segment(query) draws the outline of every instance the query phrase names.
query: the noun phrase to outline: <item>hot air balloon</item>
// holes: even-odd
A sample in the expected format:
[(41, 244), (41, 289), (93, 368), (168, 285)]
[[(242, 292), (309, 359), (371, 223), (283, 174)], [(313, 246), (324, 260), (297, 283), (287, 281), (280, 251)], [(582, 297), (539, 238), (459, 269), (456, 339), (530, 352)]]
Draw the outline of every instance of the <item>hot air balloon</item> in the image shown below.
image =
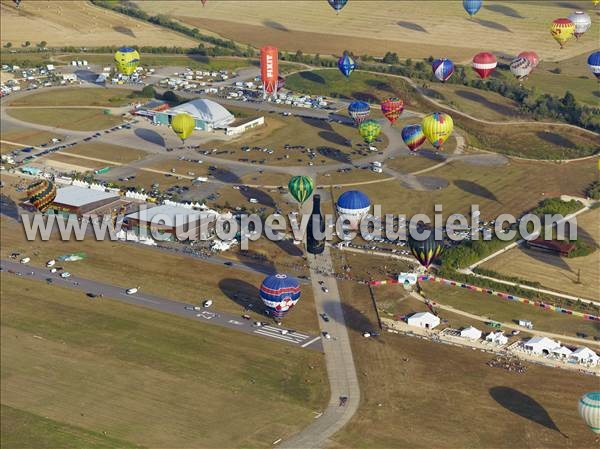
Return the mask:
[(454, 72), (454, 65), (452, 61), (448, 59), (444, 58), (442, 59), (437, 59), (432, 62), (432, 69), (434, 74), (436, 78), (442, 82), (444, 82), (449, 79)]
[(181, 112), (176, 115), (172, 118), (171, 125), (172, 129), (183, 142), (190, 136), (195, 128), (196, 124), (195, 119), (189, 114), (185, 112)]
[(351, 229), (358, 229), (361, 219), (368, 214), (371, 206), (371, 203), (367, 195), (360, 191), (354, 190), (350, 190), (341, 194), (336, 203), (336, 209), (341, 219), (348, 220)]
[(520, 80), (529, 75), (533, 68), (533, 66), (529, 60), (523, 57), (515, 57), (510, 64), (510, 71), (516, 78)]
[(600, 391), (587, 392), (580, 398), (578, 407), (580, 415), (584, 421), (595, 434), (600, 434)]
[(422, 130), (421, 125), (417, 124), (409, 125), (404, 127), (401, 132), (401, 135), (404, 142), (411, 151), (416, 151), (427, 139)]
[(475, 15), (480, 9), (482, 5), (483, 1), (481, 0), (463, 0), (463, 6), (465, 10), (471, 17)]
[(369, 117), (370, 111), (370, 106), (368, 103), (361, 101), (353, 101), (348, 107), (348, 112), (354, 121), (357, 126)]
[(338, 63), (338, 67), (341, 72), (344, 76), (348, 78), (355, 69), (356, 68), (356, 64), (354, 60), (347, 52), (343, 56), (339, 58)]
[(204, 7), (207, 1), (208, 0), (200, 0), (202, 4), (203, 8)]
[(311, 178), (307, 176), (295, 176), (290, 179), (288, 184), (288, 188), (292, 196), (301, 204), (302, 204), (309, 198), (312, 193), (314, 189), (314, 184)]
[(529, 60), (532, 65), (532, 68), (536, 68), (538, 66), (539, 62), (539, 58), (536, 52), (532, 51), (524, 51), (518, 54), (518, 56), (526, 59)]
[(600, 51), (597, 51), (589, 55), (587, 62), (589, 67), (596, 77), (596, 78), (600, 79)]
[(376, 121), (371, 119), (362, 122), (358, 127), (359, 134), (367, 144), (371, 144), (379, 135), (381, 131), (381, 125)]
[(329, 5), (336, 11), (336, 14), (339, 14), (339, 11), (345, 7), (348, 2), (348, 0), (328, 0)]
[(575, 31), (575, 25), (570, 19), (566, 18), (558, 18), (552, 22), (550, 30), (552, 37), (559, 43), (561, 50), (566, 42), (566, 41), (570, 39), (573, 35)]
[(43, 213), (47, 210), (54, 200), (57, 193), (56, 186), (48, 180), (44, 179), (35, 182), (28, 186), (26, 192), (30, 203), (39, 211)]
[(573, 35), (578, 39), (586, 32), (588, 31), (591, 26), (592, 22), (590, 16), (586, 12), (582, 11), (575, 11), (567, 18), (572, 21), (575, 27)]
[(127, 47), (123, 47), (116, 51), (114, 57), (114, 61), (116, 68), (118, 72), (128, 76), (134, 73), (140, 62), (140, 56), (137, 50)]
[(389, 121), (392, 124), (399, 118), (404, 109), (404, 104), (402, 100), (398, 98), (388, 98), (381, 103), (381, 109), (383, 114)]
[(409, 233), (408, 240), (408, 244), (412, 254), (426, 270), (431, 264), (442, 254), (444, 247), (442, 242), (435, 239), (435, 233), (432, 229), (427, 239), (422, 240), (418, 240), (412, 237), (411, 233)]
[(438, 150), (443, 144), (450, 136), (453, 130), (453, 121), (450, 115), (442, 112), (435, 112), (427, 115), (423, 118), (422, 127), (423, 132), (429, 142)]
[(497, 66), (497, 60), (494, 54), (487, 52), (482, 52), (474, 55), (472, 62), (472, 66), (475, 72), (483, 79), (488, 78), (494, 71)]
[(265, 306), (267, 314), (277, 320), (281, 319), (299, 300), (301, 293), (299, 282), (294, 278), (285, 274), (275, 274), (265, 278), (260, 286), (259, 295)]

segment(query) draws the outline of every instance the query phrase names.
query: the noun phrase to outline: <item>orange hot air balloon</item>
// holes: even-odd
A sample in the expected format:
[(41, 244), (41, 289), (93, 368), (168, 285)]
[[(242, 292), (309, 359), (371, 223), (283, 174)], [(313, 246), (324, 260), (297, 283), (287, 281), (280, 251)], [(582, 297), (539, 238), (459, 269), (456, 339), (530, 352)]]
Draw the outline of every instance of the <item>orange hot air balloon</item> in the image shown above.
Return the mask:
[(381, 109), (384, 116), (389, 120), (392, 125), (400, 116), (404, 109), (404, 104), (402, 100), (398, 98), (388, 98), (381, 103)]

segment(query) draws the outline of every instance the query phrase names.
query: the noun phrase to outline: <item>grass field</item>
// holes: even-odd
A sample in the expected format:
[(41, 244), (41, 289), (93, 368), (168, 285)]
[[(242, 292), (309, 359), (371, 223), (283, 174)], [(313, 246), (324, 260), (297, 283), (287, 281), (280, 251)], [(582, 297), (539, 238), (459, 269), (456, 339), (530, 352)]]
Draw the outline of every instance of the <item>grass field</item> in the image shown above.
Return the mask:
[[(12, 128), (2, 133), (1, 139), (6, 141), (18, 143), (24, 145), (28, 145), (37, 146), (49, 142), (53, 138), (63, 138), (60, 134), (26, 128)], [(21, 148), (20, 146), (13, 145), (2, 142), (0, 145), (1, 153), (3, 154)]]
[[(108, 160), (121, 163), (127, 163), (143, 159), (147, 154), (145, 151), (132, 148), (109, 144), (95, 142), (97, 143), (81, 143), (69, 148), (63, 149), (60, 153), (72, 154), (95, 158)], [(77, 159), (71, 158), (73, 160)]]
[(486, 5), (473, 19), (469, 19), (459, 1), (389, 1), (354, 2), (348, 5), (337, 15), (324, 1), (318, 4), (308, 1), (287, 2), (259, 1), (232, 1), (218, 6), (210, 5), (203, 9), (190, 9), (185, 1), (171, 2), (142, 2), (140, 7), (148, 12), (168, 14), (188, 24), (212, 31), (234, 40), (259, 46), (276, 42), (280, 48), (292, 51), (300, 49), (308, 53), (339, 54), (345, 49), (351, 49), (357, 54), (383, 55), (387, 51), (400, 51), (401, 57), (447, 56), (461, 61), (484, 49), (516, 55), (524, 48), (535, 48), (544, 60), (562, 59), (594, 50), (595, 42), (590, 33), (579, 42), (569, 42), (562, 52), (550, 36), (547, 28), (553, 19), (570, 14), (573, 9), (590, 9), (587, 2), (496, 2), (492, 5)]
[[(600, 279), (600, 251), (596, 251), (586, 257), (564, 258), (537, 250), (516, 248), (483, 264), (482, 268), (493, 270), (502, 274), (516, 276), (532, 281), (540, 282), (546, 288), (594, 299), (598, 299), (598, 279)], [(600, 209), (594, 209), (577, 217), (578, 231), (578, 237), (597, 249), (600, 244), (600, 230), (598, 226), (600, 219)], [(580, 272), (580, 283), (576, 282)]]
[(113, 447), (269, 447), (274, 439), (287, 436), (309, 424), (329, 397), (322, 354), (297, 348), (176, 317), (106, 299), (90, 301), (82, 293), (2, 274), (2, 281), (2, 444), (12, 448)]
[(139, 43), (150, 46), (168, 46), (195, 47), (197, 42), (183, 35), (94, 6), (90, 2), (80, 1), (25, 2), (17, 9), (12, 1), (4, 0), (1, 3), (1, 39), (3, 43), (12, 42), (14, 47), (19, 47), (24, 41), (29, 41), (33, 44), (46, 40), (48, 47), (71, 46), (79, 47), (112, 45), (117, 46)]
[(80, 158), (75, 158), (60, 154), (59, 152), (45, 157), (39, 161), (42, 162), (61, 171), (69, 171), (86, 172), (90, 170), (97, 170), (108, 166), (113, 168), (113, 165), (97, 161)]
[(103, 113), (102, 109), (53, 108), (33, 109), (9, 109), (8, 115), (20, 120), (31, 123), (60, 128), (79, 131), (94, 131), (109, 128), (117, 125), (123, 122), (122, 116), (114, 115), (108, 115)]
[[(585, 448), (594, 446), (594, 436), (579, 418), (576, 406), (577, 399), (586, 391), (597, 389), (597, 379), (562, 370), (529, 365), (527, 373), (521, 375), (485, 366), (486, 362), (493, 357), (478, 352), (386, 333), (375, 339), (364, 339), (361, 334), (363, 328), (377, 326), (367, 287), (350, 283), (340, 283), (341, 293), (344, 298), (345, 316), (350, 329), (352, 346), (361, 389), (361, 403), (358, 413), (344, 430), (335, 436), (332, 448), (338, 449), (359, 448), (431, 448), (435, 447), (487, 449), (534, 448)], [(502, 397), (509, 402), (502, 405)]]
[[(54, 89), (37, 92), (14, 100), (9, 102), (9, 106), (92, 106), (113, 107), (126, 106), (134, 101), (134, 100), (128, 96), (134, 92), (130, 90), (119, 90), (100, 88), (67, 88), (63, 89)], [(139, 101), (139, 98), (134, 99)]]

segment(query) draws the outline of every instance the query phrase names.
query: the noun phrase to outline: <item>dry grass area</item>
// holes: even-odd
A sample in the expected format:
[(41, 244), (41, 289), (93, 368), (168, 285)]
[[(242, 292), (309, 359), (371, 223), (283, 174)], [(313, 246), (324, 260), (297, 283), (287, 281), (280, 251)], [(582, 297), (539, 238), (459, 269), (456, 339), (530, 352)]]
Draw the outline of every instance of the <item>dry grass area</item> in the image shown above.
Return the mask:
[[(598, 299), (598, 284), (600, 277), (600, 250), (596, 249), (593, 253), (585, 257), (565, 258), (538, 250), (530, 249), (515, 248), (483, 264), (482, 268), (493, 270), (502, 274), (519, 277), (527, 280), (540, 282), (544, 287), (566, 293), (592, 299)], [(588, 244), (598, 248), (600, 244), (600, 209), (594, 209), (577, 217), (578, 231), (578, 238), (582, 238)], [(578, 272), (580, 276), (580, 283), (578, 283)]]
[(339, 54), (346, 48), (358, 54), (368, 53), (382, 55), (387, 51), (400, 51), (401, 57), (447, 56), (462, 62), (483, 48), (502, 53), (517, 54), (524, 48), (535, 48), (542, 58), (548, 60), (563, 59), (594, 50), (596, 43), (590, 32), (579, 42), (570, 41), (562, 51), (549, 34), (549, 25), (554, 18), (569, 15), (576, 8), (590, 9), (588, 2), (497, 2), (484, 6), (474, 18), (470, 19), (458, 1), (351, 1), (338, 15), (324, 2), (300, 1), (240, 1), (216, 2), (203, 8), (192, 8), (184, 1), (156, 1), (152, 2), (140, 2), (140, 7), (151, 13), (167, 13), (186, 23), (215, 32), (238, 41), (250, 43), (257, 46), (276, 43), (281, 49), (327, 54)]
[[(128, 163), (144, 159), (148, 155), (145, 151), (136, 149), (129, 147), (122, 147), (117, 145), (95, 142), (93, 143), (82, 143), (62, 150), (60, 153), (65, 153), (106, 160), (122, 163)], [(74, 161), (84, 159), (69, 158)]]
[(7, 108), (9, 115), (19, 120), (26, 122), (65, 129), (80, 131), (94, 131), (109, 128), (118, 125), (124, 121), (119, 115), (108, 115), (103, 113), (102, 109), (53, 108), (31, 109), (15, 109)]
[[(134, 101), (129, 96), (133, 91), (125, 89), (121, 90), (102, 88), (64, 88), (44, 90), (28, 95), (16, 98), (9, 102), (9, 106), (82, 106), (90, 106), (111, 107), (126, 106)], [(141, 101), (138, 97), (135, 101)]]
[(361, 405), (358, 412), (347, 427), (335, 437), (334, 449), (365, 448), (425, 448), (440, 447), (440, 440), (445, 448), (509, 449), (514, 448), (586, 448), (594, 446), (594, 435), (582, 422), (577, 412), (576, 401), (586, 391), (597, 389), (598, 383), (596, 378), (562, 370), (530, 365), (526, 374), (518, 374), (486, 366), (491, 356), (479, 352), (386, 333), (375, 339), (365, 339), (361, 335), (363, 329), (376, 326), (376, 319), (367, 287), (349, 283), (340, 283), (347, 322), (351, 330), (351, 340), (361, 388)]
[(113, 168), (113, 165), (97, 161), (87, 159), (70, 157), (59, 153), (55, 153), (38, 160), (38, 161), (62, 171), (68, 171), (85, 172), (91, 170), (96, 170), (108, 166)]
[[(1, 138), (4, 141), (13, 142), (24, 145), (38, 146), (39, 145), (50, 142), (51, 138), (62, 138), (62, 135), (55, 133), (26, 128), (12, 128), (2, 133)], [(16, 149), (22, 148), (22, 147), (2, 142), (0, 145), (0, 150), (2, 154), (7, 153)]]
[(58, 1), (44, 2), (38, 1), (22, 2), (18, 9), (11, 0), (3, 0), (0, 5), (1, 17), (0, 25), (2, 42), (11, 42), (16, 48), (26, 41), (36, 43), (45, 40), (49, 47), (70, 46), (99, 46), (108, 45), (119, 46), (140, 43), (151, 46), (163, 46), (167, 41), (169, 46), (193, 47), (197, 45), (196, 41), (185, 36), (93, 5), (89, 2), (80, 0), (72, 1)]
[(18, 449), (41, 448), (109, 448), (270, 447), (274, 439), (287, 437), (309, 424), (328, 398), (328, 388), (322, 354), (153, 311), (104, 298), (92, 302), (80, 292), (2, 274), (2, 446)]

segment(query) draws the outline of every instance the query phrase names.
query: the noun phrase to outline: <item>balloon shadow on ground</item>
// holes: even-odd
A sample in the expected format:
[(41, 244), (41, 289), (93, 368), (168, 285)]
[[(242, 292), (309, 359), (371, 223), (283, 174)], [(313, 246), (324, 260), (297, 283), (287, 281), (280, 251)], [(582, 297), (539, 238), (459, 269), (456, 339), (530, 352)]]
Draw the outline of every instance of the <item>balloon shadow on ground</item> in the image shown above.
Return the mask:
[(413, 22), (403, 21), (398, 21), (397, 24), (399, 26), (410, 30), (419, 32), (428, 33), (428, 31), (423, 27)]
[[(349, 328), (355, 331), (362, 333), (366, 331), (370, 332), (379, 330), (376, 320), (371, 321), (364, 313), (358, 310), (353, 306), (342, 302), (341, 306), (343, 314), (343, 322), (340, 324), (344, 324)], [(330, 319), (338, 321), (337, 316), (338, 304), (335, 302), (330, 300), (324, 302), (322, 310), (318, 313), (326, 313)], [(370, 302), (367, 306), (366, 302), (364, 307), (372, 307)], [(332, 337), (336, 337), (334, 334)]]
[(592, 96), (593, 95), (596, 97), (600, 98), (600, 90), (596, 90), (592, 92)]
[(453, 182), (456, 187), (463, 191), (467, 193), (500, 203), (501, 203), (494, 193), (485, 187), (477, 183), (471, 181), (465, 180), (455, 180)]
[(327, 131), (331, 131), (333, 130), (330, 124), (326, 120), (322, 120), (309, 117), (302, 116), (301, 119), (304, 123), (313, 127)]
[(497, 13), (502, 14), (508, 17), (523, 19), (526, 19), (519, 12), (512, 8), (504, 5), (494, 4), (489, 5), (484, 5), (483, 8)]
[(569, 139), (556, 133), (543, 131), (539, 131), (535, 133), (537, 137), (545, 141), (558, 146), (569, 148), (576, 148), (576, 144)]
[(351, 146), (347, 138), (333, 131), (321, 131), (317, 134), (323, 139), (333, 144), (342, 146), (347, 147)]
[(162, 135), (155, 131), (150, 129), (140, 128), (135, 128), (134, 134), (139, 138), (145, 141), (159, 146), (165, 148), (165, 141)]
[(543, 426), (549, 429), (560, 433), (563, 437), (568, 438), (565, 434), (563, 434), (554, 422), (549, 414), (544, 407), (531, 397), (519, 391), (509, 387), (500, 386), (489, 388), (489, 394), (496, 402), (507, 410), (521, 417)]
[[(239, 255), (240, 253), (239, 263), (249, 268), (266, 276), (268, 275), (275, 274), (277, 270), (273, 262), (268, 259), (264, 254), (249, 249), (247, 250), (240, 250)], [(250, 248), (253, 242), (249, 242), (249, 246)]]
[(484, 27), (497, 30), (499, 31), (508, 32), (512, 33), (512, 31), (507, 27), (497, 22), (487, 20), (479, 19), (474, 19), (474, 21)]
[(233, 184), (243, 184), (239, 176), (229, 170), (218, 168), (213, 170), (211, 174), (217, 180), (224, 183)]
[(240, 279), (227, 278), (220, 280), (218, 286), (222, 293), (229, 299), (243, 308), (252, 310), (258, 313), (264, 314), (264, 305), (259, 296), (259, 287)]
[(479, 94), (473, 92), (462, 90), (458, 90), (454, 93), (459, 96), (468, 100), (474, 101), (487, 108), (506, 116), (514, 116), (518, 112), (515, 108), (511, 108), (505, 105), (499, 104), (494, 102)]
[(380, 101), (378, 97), (370, 93), (357, 91), (352, 93), (351, 96), (357, 100), (364, 101), (370, 103), (379, 103)]
[(446, 160), (448, 156), (446, 154), (436, 151), (429, 149), (421, 149), (416, 152), (416, 157), (423, 157), (430, 160), (440, 162), (442, 162)]
[(276, 208), (276, 203), (270, 194), (262, 190), (252, 187), (240, 187), (240, 192), (249, 202), (251, 198), (258, 202), (254, 204), (259, 204), (267, 207)]
[(527, 243), (524, 243), (519, 249), (522, 253), (540, 263), (554, 267), (566, 273), (559, 273), (564, 276), (569, 280), (574, 281), (568, 274), (573, 272), (567, 263), (563, 259), (561, 256), (549, 251), (528, 247)]
[(298, 75), (302, 78), (308, 81), (321, 84), (325, 84), (326, 82), (324, 78), (318, 74), (315, 73), (310, 71), (306, 71), (302, 72), (299, 72)]
[(122, 26), (112, 26), (113, 30), (122, 34), (135, 38), (136, 36), (134, 32), (130, 28)]
[(278, 22), (270, 20), (266, 20), (261, 23), (265, 26), (272, 29), (285, 32), (289, 32), (289, 29), (284, 25)]
[(98, 74), (90, 70), (76, 70), (74, 73), (76, 74), (77, 78), (86, 82), (93, 83), (97, 80)]
[(5, 195), (0, 195), (0, 208), (1, 214), (13, 219), (19, 222), (19, 211), (16, 202), (11, 199)]
[(396, 94), (393, 88), (389, 85), (389, 83), (378, 80), (371, 79), (367, 79), (365, 82), (367, 85), (376, 89), (389, 92), (392, 94)]
[(351, 163), (351, 158), (346, 154), (340, 150), (328, 147), (320, 147), (316, 149), (318, 153), (323, 156), (338, 162), (349, 164)]
[(294, 245), (293, 241), (288, 239), (282, 239), (284, 240), (274, 241), (273, 242), (288, 255), (294, 257), (302, 257), (304, 254), (302, 250), (302, 245)]

